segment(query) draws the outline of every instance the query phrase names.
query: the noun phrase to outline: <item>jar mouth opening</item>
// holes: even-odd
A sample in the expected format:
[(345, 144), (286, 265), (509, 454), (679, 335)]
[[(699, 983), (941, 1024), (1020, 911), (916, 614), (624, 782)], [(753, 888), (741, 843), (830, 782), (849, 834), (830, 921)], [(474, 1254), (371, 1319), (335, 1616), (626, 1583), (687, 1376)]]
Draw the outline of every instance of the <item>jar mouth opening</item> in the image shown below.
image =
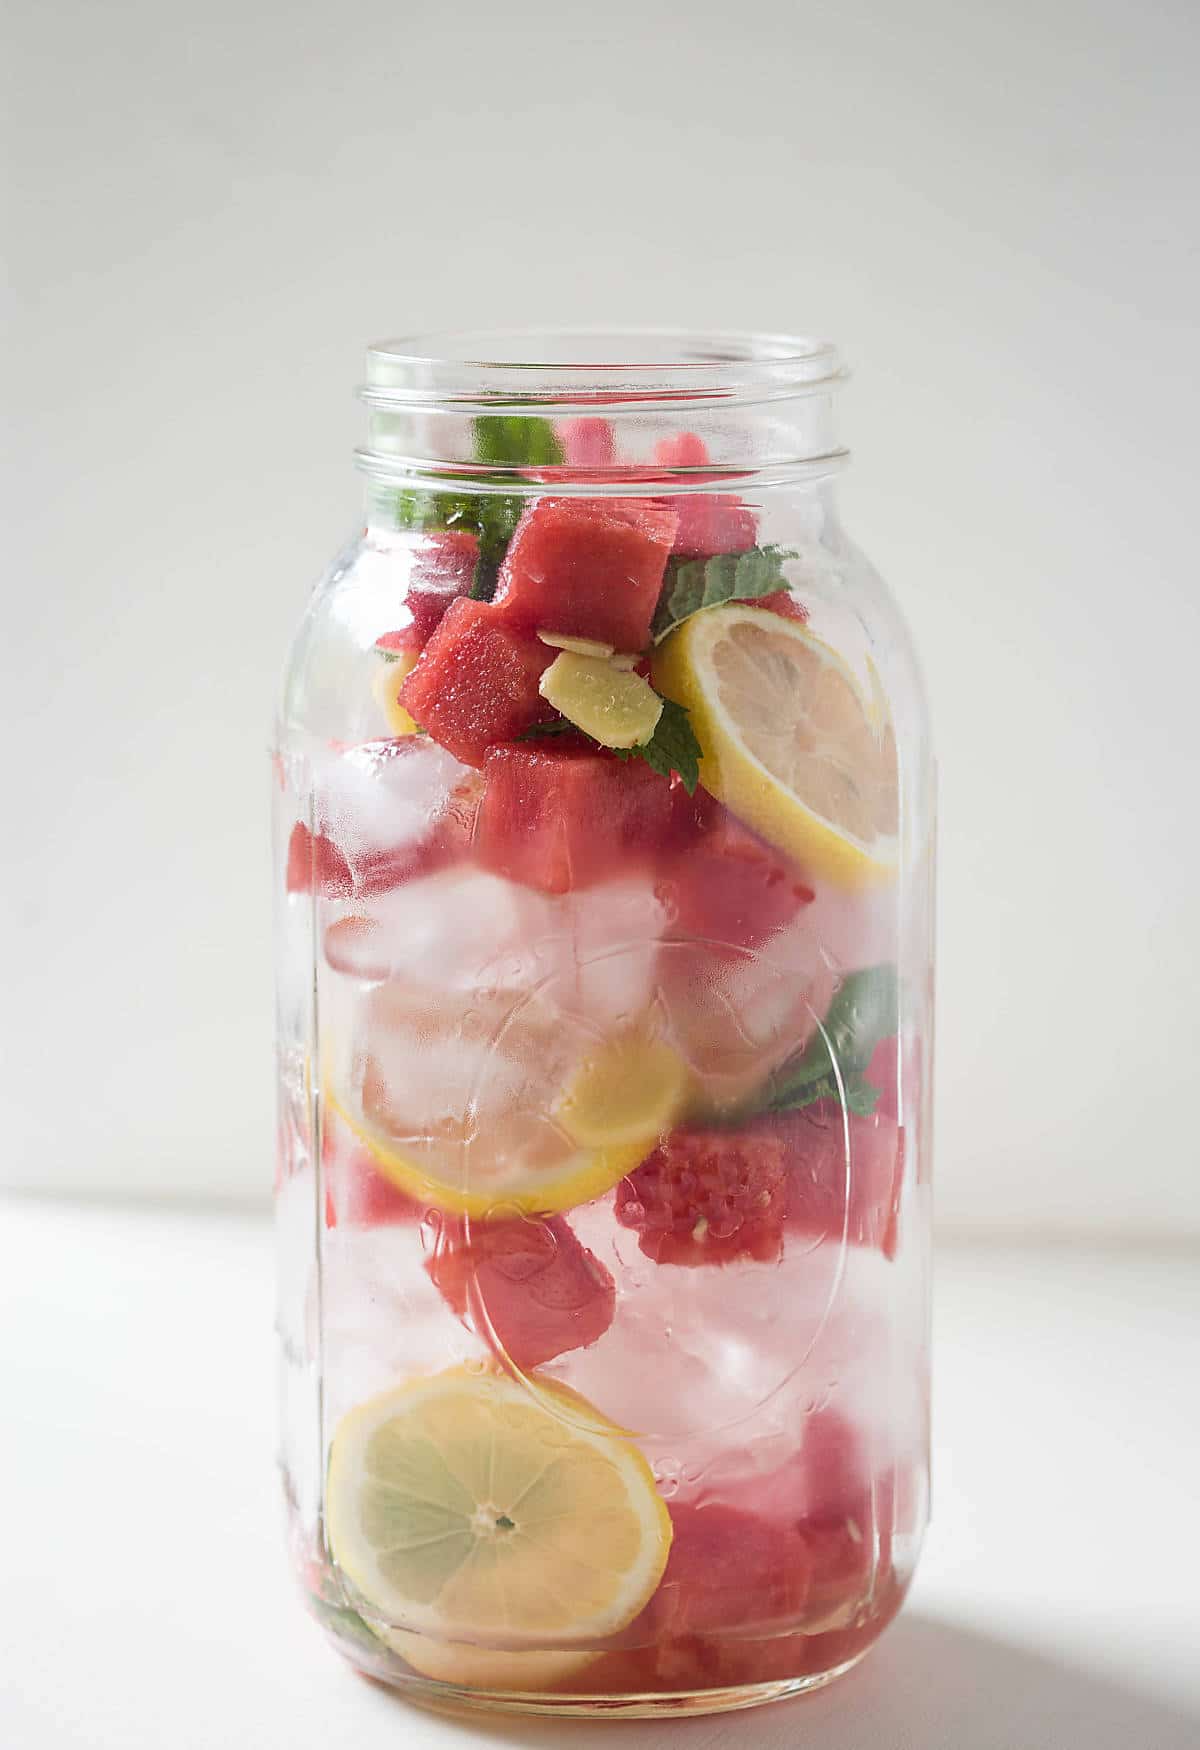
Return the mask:
[(846, 374), (833, 344), (813, 337), (732, 331), (699, 332), (667, 329), (578, 329), (515, 329), (433, 332), (377, 342), (368, 348), (366, 381), (359, 393), (368, 406), (392, 409), (445, 406), (464, 410), (536, 404), (543, 410), (626, 405), (645, 413), (648, 403), (710, 405), (746, 404), (829, 392)]

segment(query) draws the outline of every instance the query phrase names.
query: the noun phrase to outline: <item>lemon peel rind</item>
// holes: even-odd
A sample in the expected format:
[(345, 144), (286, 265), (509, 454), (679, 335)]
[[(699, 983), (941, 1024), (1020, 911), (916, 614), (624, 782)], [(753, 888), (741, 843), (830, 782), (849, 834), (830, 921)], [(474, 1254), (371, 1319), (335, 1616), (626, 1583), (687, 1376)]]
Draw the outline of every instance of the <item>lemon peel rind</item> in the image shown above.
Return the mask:
[[(458, 1646), (466, 1653), (459, 1680), (469, 1682), (470, 1647), (489, 1660), (507, 1654), (556, 1666), (566, 1660), (587, 1663), (604, 1649), (591, 1644), (619, 1633), (634, 1620), (659, 1587), (674, 1539), (670, 1513), (656, 1486), (649, 1462), (622, 1430), (570, 1387), (532, 1375), (514, 1379), (496, 1367), (458, 1366), (435, 1375), (419, 1376), (360, 1403), (342, 1417), (331, 1440), (327, 1463), (325, 1522), (331, 1557), (361, 1603), (371, 1631), (407, 1659), (406, 1647), (394, 1644), (409, 1637), (450, 1654)], [(480, 1628), (466, 1629), (464, 1640), (454, 1640), (465, 1628), (448, 1621), (433, 1605), (419, 1606), (397, 1594), (384, 1603), (384, 1584), (375, 1596), (374, 1555), (353, 1522), (353, 1500), (362, 1476), (361, 1456), (371, 1435), (380, 1427), (421, 1403), (453, 1395), (456, 1388), (496, 1394), (497, 1400), (527, 1406), (531, 1396), (543, 1411), (572, 1431), (568, 1446), (599, 1453), (621, 1476), (630, 1510), (643, 1532), (638, 1564), (631, 1566), (628, 1585), (619, 1603), (606, 1614), (554, 1635), (550, 1647), (516, 1637), (500, 1649), (485, 1645)], [(426, 1670), (423, 1674), (447, 1681), (440, 1671)], [(540, 1687), (558, 1678), (548, 1670)], [(420, 1672), (423, 1664), (408, 1660)]]
[(323, 1088), (325, 1104), (364, 1146), (378, 1170), (397, 1188), (419, 1202), (446, 1212), (480, 1219), (561, 1213), (602, 1196), (642, 1163), (657, 1141), (657, 1132), (646, 1140), (590, 1150), (590, 1159), (556, 1178), (549, 1174), (541, 1186), (530, 1189), (497, 1184), (481, 1192), (465, 1191), (441, 1181), (378, 1137), (334, 1091), (328, 1080)]
[[(708, 650), (731, 615), (754, 616), (754, 624), (761, 624), (761, 611), (730, 603), (684, 622), (656, 651), (652, 664), (656, 689), (688, 710), (704, 751), (699, 764), (701, 784), (739, 818), (813, 874), (844, 890), (886, 885), (898, 872), (899, 842), (893, 838), (869, 848), (815, 813), (765, 767), (743, 742), (731, 717), (701, 683)], [(795, 624), (782, 620), (780, 636), (798, 638), (838, 668), (862, 701), (861, 692), (843, 661), (832, 648)], [(865, 715), (872, 716), (866, 701), (862, 700)]]

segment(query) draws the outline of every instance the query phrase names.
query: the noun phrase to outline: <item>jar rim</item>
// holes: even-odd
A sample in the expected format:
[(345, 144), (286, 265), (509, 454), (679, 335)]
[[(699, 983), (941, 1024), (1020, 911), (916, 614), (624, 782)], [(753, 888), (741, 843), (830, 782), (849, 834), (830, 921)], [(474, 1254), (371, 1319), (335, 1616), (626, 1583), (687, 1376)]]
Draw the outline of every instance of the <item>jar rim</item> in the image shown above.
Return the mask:
[(509, 328), (487, 330), (435, 331), (376, 342), (368, 348), (366, 380), (359, 393), (369, 406), (394, 408), (444, 406), (460, 408), (528, 405), (619, 408), (623, 403), (646, 411), (646, 403), (741, 404), (827, 392), (847, 375), (834, 344), (809, 336), (727, 330), (710, 331), (663, 328)]

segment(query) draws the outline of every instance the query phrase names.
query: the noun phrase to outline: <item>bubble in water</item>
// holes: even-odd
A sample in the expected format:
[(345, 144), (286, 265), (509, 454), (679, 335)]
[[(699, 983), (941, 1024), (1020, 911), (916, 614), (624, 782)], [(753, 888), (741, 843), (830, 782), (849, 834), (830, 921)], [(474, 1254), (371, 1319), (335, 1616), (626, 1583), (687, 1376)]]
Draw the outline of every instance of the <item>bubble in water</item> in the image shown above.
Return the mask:
[(682, 1468), (676, 1458), (664, 1457), (656, 1461), (653, 1467), (653, 1476), (660, 1494), (666, 1499), (671, 1499), (679, 1492)]
[(525, 1212), (517, 1203), (507, 1202), (499, 1202), (489, 1206), (482, 1218), (476, 1218), (487, 1225), (520, 1221), (527, 1218)]

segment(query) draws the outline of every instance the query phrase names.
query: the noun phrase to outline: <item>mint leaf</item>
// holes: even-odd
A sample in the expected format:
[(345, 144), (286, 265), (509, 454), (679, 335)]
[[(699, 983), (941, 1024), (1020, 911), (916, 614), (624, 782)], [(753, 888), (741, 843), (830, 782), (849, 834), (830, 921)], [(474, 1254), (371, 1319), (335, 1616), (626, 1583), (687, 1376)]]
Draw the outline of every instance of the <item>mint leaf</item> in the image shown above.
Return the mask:
[(498, 564), (486, 561), (481, 550), (480, 555), (476, 562), (469, 594), (471, 600), (489, 602), (493, 600), (498, 582)]
[(827, 1078), (836, 1085), (835, 1063), (847, 1085), (852, 1075), (866, 1070), (878, 1042), (896, 1033), (899, 1023), (899, 993), (896, 966), (888, 964), (853, 972), (843, 980), (818, 1031), (800, 1057), (787, 1066), (783, 1074), (798, 1086)]
[(772, 546), (699, 559), (669, 559), (652, 628), (656, 643), (697, 612), (735, 600), (753, 600), (787, 587), (782, 564), (797, 555), (791, 551)]
[(844, 1092), (833, 1076), (822, 1077), (814, 1081), (777, 1081), (762, 1110), (773, 1112), (799, 1110), (821, 1101), (844, 1105), (844, 1109), (853, 1115), (868, 1116), (872, 1115), (882, 1092), (864, 1079), (860, 1072), (854, 1071), (844, 1079)]
[(899, 983), (894, 966), (870, 966), (843, 979), (823, 1022), (801, 1054), (778, 1071), (770, 1098), (770, 1111), (793, 1110), (819, 1099), (839, 1099), (837, 1067), (847, 1091), (847, 1109), (855, 1112), (849, 1098), (864, 1099), (861, 1089), (870, 1089), (873, 1097), (867, 1111), (874, 1111), (879, 1092), (861, 1078), (880, 1040), (889, 1040), (899, 1026)]
[(620, 759), (641, 758), (657, 773), (669, 779), (673, 772), (678, 774), (689, 796), (693, 794), (699, 781), (699, 761), (702, 757), (702, 750), (693, 730), (686, 708), (665, 697), (662, 712), (650, 741), (643, 745), (627, 749), (612, 750)]
[(843, 980), (816, 1034), (802, 1053), (787, 1062), (770, 1078), (762, 1096), (736, 1115), (739, 1123), (758, 1113), (800, 1110), (823, 1100), (842, 1106), (846, 1112), (859, 1116), (872, 1116), (882, 1093), (865, 1075), (877, 1044), (899, 1031), (899, 990), (896, 966), (886, 964), (851, 973)]
[(527, 741), (553, 737), (573, 732), (579, 734), (584, 734), (567, 717), (560, 717), (549, 721), (533, 724), (517, 737), (517, 741)]
[[(395, 523), (399, 530), (460, 529), (475, 533), (479, 543), (479, 559), (471, 593), (474, 600), (491, 600), (495, 592), (498, 568), (526, 502), (521, 494), (435, 491), (422, 488), (404, 488), (395, 495)], [(478, 416), (472, 422), (473, 444), (476, 461), (502, 467), (548, 467), (562, 464), (563, 452), (549, 420), (519, 416)]]
[(478, 416), (472, 420), (474, 451), (477, 460), (498, 465), (539, 467), (563, 465), (564, 453), (550, 421), (544, 418), (525, 416)]
[(493, 495), (441, 492), (407, 488), (396, 493), (394, 515), (399, 530), (465, 530), (475, 534), (479, 543), (479, 558), (475, 586), (482, 589), (476, 599), (490, 600), (495, 587), (495, 575), (525, 503), (519, 495)]

